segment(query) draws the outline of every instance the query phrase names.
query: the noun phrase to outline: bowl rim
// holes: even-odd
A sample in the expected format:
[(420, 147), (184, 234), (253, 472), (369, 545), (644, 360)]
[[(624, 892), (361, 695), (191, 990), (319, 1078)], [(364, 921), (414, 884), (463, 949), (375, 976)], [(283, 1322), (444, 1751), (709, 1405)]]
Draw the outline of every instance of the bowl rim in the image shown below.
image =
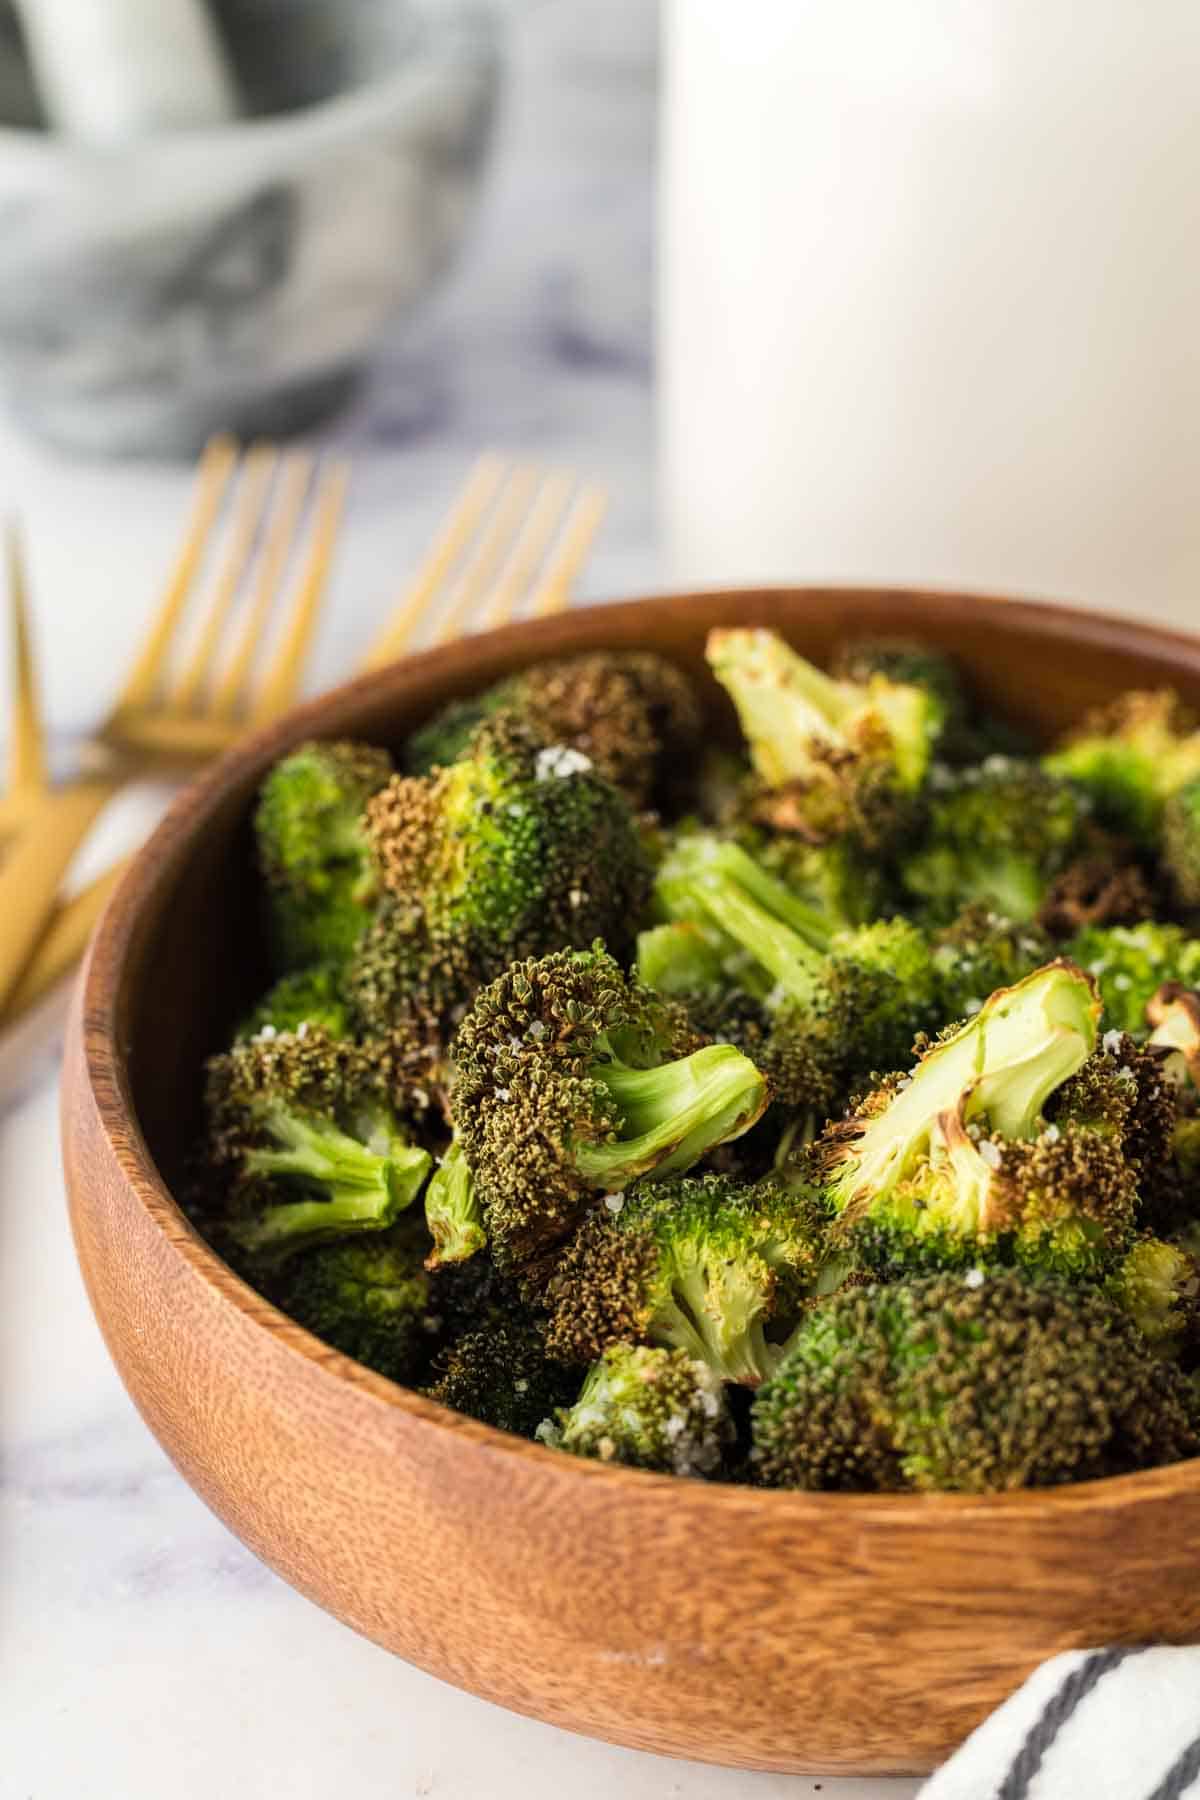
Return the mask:
[[(543, 1468), (584, 1481), (612, 1483), (614, 1499), (623, 1492), (648, 1493), (647, 1482), (677, 1493), (680, 1477), (574, 1457), (481, 1423), (371, 1371), (299, 1326), (233, 1271), (198, 1232), (169, 1190), (145, 1141), (133, 1096), (127, 1051), (118, 1028), (140, 924), (170, 884), (229, 787), (254, 767), (302, 738), (307, 727), (317, 728), (330, 701), (353, 704), (387, 694), (402, 669), (410, 686), (456, 664), (456, 645), (450, 644), (421, 651), (332, 686), (250, 734), (185, 786), (135, 857), (97, 926), (73, 1001), (82, 1018), (82, 1064), (96, 1118), (114, 1163), (165, 1242), (222, 1302), (310, 1367), (312, 1375), (347, 1383), (374, 1406), (380, 1428), (407, 1420), (459, 1437), (494, 1457), (536, 1459)], [(899, 1525), (963, 1514), (1022, 1523), (1120, 1502), (1153, 1504), (1178, 1493), (1181, 1480), (1200, 1485), (1199, 1457), (1146, 1470), (1054, 1487), (982, 1494), (825, 1492), (757, 1488), (731, 1483), (689, 1482), (689, 1502), (752, 1517), (768, 1507), (800, 1524), (828, 1514)], [(1163, 652), (1185, 651), (1200, 668), (1200, 637), (1147, 623), (1132, 616), (964, 590), (842, 584), (758, 584), (656, 592), (630, 600), (597, 603), (554, 617), (521, 621), (472, 637), (480, 646), (528, 645), (533, 660), (540, 642), (561, 637), (562, 620), (588, 616), (632, 620), (649, 604), (703, 600), (880, 598), (915, 600), (949, 610), (967, 603), (993, 619), (1007, 618), (1049, 639), (1061, 639), (1064, 619), (1075, 637), (1094, 648), (1129, 651), (1135, 643)]]
[[(392, 125), (410, 111), (419, 121), (422, 108), (437, 110), (438, 90), (434, 77), (458, 61), (440, 42), (412, 59), (406, 57), (374, 78), (362, 80), (301, 106), (284, 111), (242, 115), (227, 123), (156, 132), (111, 144), (71, 140), (46, 128), (0, 123), (0, 149), (12, 163), (40, 171), (101, 169), (110, 174), (123, 160), (166, 162), (168, 175), (174, 165), (245, 153), (249, 146), (278, 151), (298, 140), (353, 137), (384, 121)], [(455, 29), (469, 22), (477, 44), (475, 61), (486, 82), (493, 83), (498, 71), (500, 20), (493, 14), (471, 6), (468, 0), (455, 0), (445, 19)]]

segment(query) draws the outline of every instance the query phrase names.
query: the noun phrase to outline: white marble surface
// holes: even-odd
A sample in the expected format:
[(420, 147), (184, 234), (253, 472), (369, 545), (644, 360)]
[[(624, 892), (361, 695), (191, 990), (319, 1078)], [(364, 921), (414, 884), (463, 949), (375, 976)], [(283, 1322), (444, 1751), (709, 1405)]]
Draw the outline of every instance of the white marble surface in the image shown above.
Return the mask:
[[(229, 1793), (296, 1800), (341, 1793), (363, 1800), (547, 1800), (568, 1790), (579, 1800), (729, 1800), (822, 1794), (824, 1800), (908, 1800), (915, 1784), (758, 1777), (666, 1761), (591, 1743), (496, 1710), (407, 1668), (335, 1623), (276, 1579), (210, 1515), (173, 1469), (124, 1396), (87, 1308), (72, 1255), (64, 1207), (52, 1068), (22, 1047), (17, 1057), (27, 1093), (0, 1125), (0, 1787), (7, 1800), (197, 1800)], [(581, 469), (611, 486), (614, 506), (584, 582), (588, 594), (629, 594), (659, 579), (652, 511), (652, 414), (648, 349), (654, 16), (643, 0), (579, 0), (524, 9), (514, 49), (514, 79), (495, 176), (471, 255), (422, 327), (392, 347), (359, 407), (330, 434), (359, 458), (333, 609), (320, 641), (313, 682), (333, 679), (368, 638), (475, 451), (492, 443)], [(177, 470), (63, 465), (0, 428), (3, 503), (19, 505), (28, 528), (50, 715), (63, 741), (100, 714), (169, 552), (186, 486)], [(145, 814), (130, 806), (88, 853), (95, 865)]]

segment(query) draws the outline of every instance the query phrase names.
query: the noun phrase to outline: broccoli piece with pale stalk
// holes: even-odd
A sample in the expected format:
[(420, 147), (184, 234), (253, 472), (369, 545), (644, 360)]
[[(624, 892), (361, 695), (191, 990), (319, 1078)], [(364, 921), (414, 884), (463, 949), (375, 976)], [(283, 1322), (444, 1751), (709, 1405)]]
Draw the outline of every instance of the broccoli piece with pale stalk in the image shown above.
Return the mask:
[(873, 672), (864, 683), (835, 680), (815, 668), (770, 631), (759, 629), (712, 630), (707, 643), (707, 660), (736, 707), (756, 771), (767, 791), (768, 801), (759, 811), (768, 822), (818, 843), (851, 833), (867, 844), (882, 844), (902, 829), (908, 810), (899, 802), (919, 791), (925, 779), (939, 723), (938, 710), (926, 691)]
[(1164, 808), (1170, 797), (1200, 776), (1200, 729), (1195, 716), (1172, 690), (1131, 691), (1090, 712), (1043, 761), (1053, 776), (1073, 782), (1089, 796), (1100, 823), (1150, 850), (1157, 848)]
[(440, 1353), (435, 1364), (436, 1378), (427, 1391), (434, 1400), (483, 1423), (531, 1439), (545, 1419), (573, 1401), (579, 1391), (580, 1373), (549, 1358), (537, 1320), (515, 1309), (507, 1315), (499, 1314), (482, 1327), (465, 1331)]
[(318, 963), (282, 976), (258, 1003), (238, 1030), (238, 1038), (252, 1038), (267, 1028), (280, 1032), (295, 1032), (302, 1026), (322, 1028), (334, 1039), (348, 1035), (348, 1010), (343, 996), (341, 971), (335, 965)]
[(587, 757), (576, 750), (540, 747), (525, 730), (497, 719), (474, 739), (470, 755), (429, 777), (397, 777), (367, 807), (368, 831), (390, 902), (352, 960), (346, 981), (357, 1019), (376, 1032), (412, 1007), (443, 1021), (512, 962), (571, 946), (582, 948), (601, 935), (619, 951), (632, 950), (634, 932), (649, 886), (649, 869), (634, 816), (622, 794), (595, 774)]
[(700, 927), (721, 957), (727, 987), (742, 989), (761, 1000), (778, 1021), (782, 1034), (801, 1039), (815, 1067), (835, 1081), (893, 1064), (907, 1054), (916, 1032), (939, 1020), (939, 979), (928, 941), (918, 927), (902, 919), (886, 920), (851, 931), (832, 931), (826, 918), (765, 870), (742, 846), (703, 833), (680, 838), (658, 871), (654, 888), (657, 907), (672, 920)]
[[(813, 1152), (837, 1220), (832, 1236), (887, 1273), (1008, 1262), (1071, 1276), (1102, 1273), (1131, 1237), (1138, 1200), (1138, 1160), (1127, 1147), (1139, 1112), (1136, 1073), (1126, 1065), (1123, 1041), (1096, 1054), (1099, 1004), (1092, 981), (1074, 965), (1059, 961), (990, 996), (975, 1017), (929, 1047), (909, 1075), (892, 1077), (864, 1098), (848, 1117), (829, 1126)], [(1052, 1118), (1045, 1117), (1052, 1096), (1057, 1102)]]
[(685, 1351), (624, 1344), (612, 1346), (589, 1371), (578, 1399), (538, 1428), (538, 1441), (573, 1455), (687, 1477), (713, 1477), (736, 1436), (722, 1382), (704, 1362), (690, 1357)]
[(1185, 988), (1200, 987), (1200, 939), (1192, 938), (1178, 925), (1150, 921), (1133, 926), (1095, 927), (1081, 932), (1064, 947), (1065, 953), (1096, 979), (1103, 1003), (1106, 1022), (1136, 1037), (1145, 1037), (1148, 1029), (1147, 1007), (1164, 982), (1176, 983)]
[(601, 1195), (614, 1195), (642, 1176), (662, 1177), (691, 1167), (710, 1149), (750, 1129), (768, 1105), (767, 1083), (752, 1063), (729, 1044), (694, 1047), (695, 1037), (679, 1009), (626, 976), (599, 943), (587, 952), (563, 952), (515, 964), (478, 995), (455, 1038), (454, 1118), (479, 1193), (490, 1245), (501, 1269), (532, 1269)]
[[(422, 1189), (432, 1161), (399, 1115), (398, 1070), (387, 1045), (361, 1045), (313, 1028), (280, 1034), (270, 1028), (208, 1062), (206, 1150), (210, 1168), (224, 1193), (220, 1230), (243, 1255), (266, 1262), (278, 1260), (312, 1244), (390, 1226)], [(412, 1096), (412, 1113), (420, 1113), (420, 1097)]]
[(267, 1285), (268, 1296), (297, 1322), (340, 1351), (394, 1381), (411, 1385), (424, 1377), (436, 1328), (431, 1312), (430, 1278), (421, 1265), (428, 1241), (411, 1227), (412, 1214), (391, 1228), (309, 1248), (289, 1259)]
[(753, 1466), (763, 1486), (829, 1490), (985, 1492), (1054, 1485), (1122, 1473), (1194, 1456), (1200, 1449), (1194, 1393), (1179, 1370), (1157, 1356), (1128, 1317), (1100, 1293), (1085, 1287), (976, 1270), (885, 1286), (851, 1287), (809, 1312), (780, 1365), (755, 1395), (752, 1410)]
[(466, 753), (479, 726), (500, 715), (512, 717), (528, 728), (541, 744), (565, 746), (587, 755), (598, 774), (622, 791), (633, 808), (641, 809), (669, 797), (683, 770), (690, 770), (700, 749), (702, 721), (697, 695), (687, 675), (657, 653), (646, 651), (598, 651), (537, 664), (504, 679), (473, 699), (453, 702), (409, 739), (405, 760), (409, 772), (423, 774), (455, 762)]
[(378, 880), (362, 818), (367, 802), (390, 779), (393, 763), (385, 751), (354, 742), (313, 743), (291, 752), (271, 769), (261, 787), (254, 821), (259, 861), (266, 894), (270, 948), (278, 971), (284, 972), (316, 962), (341, 962), (352, 949), (367, 922), (378, 893)]
[(900, 879), (931, 924), (949, 923), (968, 906), (981, 905), (1020, 924), (1035, 920), (1055, 881), (1081, 851), (1087, 808), (1071, 786), (1050, 776), (1036, 764), (995, 755), (980, 765), (954, 771), (939, 765), (930, 780), (925, 828), (911, 850), (900, 857)]
[(717, 1378), (753, 1386), (765, 1378), (781, 1353), (767, 1329), (780, 1338), (794, 1325), (819, 1279), (825, 1254), (825, 1216), (813, 1193), (767, 1180), (748, 1187), (723, 1177), (709, 1176), (641, 1185), (622, 1199), (589, 1214), (562, 1255), (545, 1291), (550, 1320), (547, 1340), (551, 1353), (571, 1362), (593, 1361), (616, 1343), (646, 1343), (677, 1350), (704, 1362)]
[(1162, 856), (1175, 894), (1181, 906), (1193, 912), (1200, 909), (1200, 775), (1172, 793), (1164, 806), (1162, 833)]
[(429, 1268), (466, 1261), (484, 1248), (487, 1240), (479, 1198), (461, 1141), (456, 1135), (440, 1161), (425, 1190), (425, 1219), (434, 1245), (429, 1260)]

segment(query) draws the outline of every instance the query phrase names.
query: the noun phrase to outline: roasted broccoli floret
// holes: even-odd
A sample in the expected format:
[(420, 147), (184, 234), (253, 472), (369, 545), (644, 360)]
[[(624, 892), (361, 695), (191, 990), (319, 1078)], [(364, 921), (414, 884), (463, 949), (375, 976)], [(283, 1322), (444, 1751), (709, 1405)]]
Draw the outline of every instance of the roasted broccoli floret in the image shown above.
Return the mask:
[(440, 1009), (456, 995), (463, 1000), (515, 960), (571, 946), (583, 947), (601, 935), (620, 952), (630, 949), (650, 877), (634, 815), (621, 793), (596, 775), (584, 753), (560, 747), (542, 748), (525, 730), (498, 720), (475, 737), (469, 756), (429, 777), (396, 777), (368, 806), (368, 831), (392, 905), (351, 965), (348, 985), (360, 1013), (370, 1007), (376, 1029), (388, 978), (380, 963), (391, 965), (391, 1012), (413, 999)]
[(538, 1429), (538, 1441), (571, 1454), (680, 1476), (710, 1477), (716, 1474), (735, 1435), (723, 1384), (705, 1362), (689, 1357), (685, 1351), (622, 1344), (611, 1347), (590, 1370), (578, 1399)]
[(1099, 822), (1150, 849), (1156, 848), (1165, 803), (1170, 796), (1200, 776), (1200, 729), (1194, 716), (1171, 690), (1128, 692), (1089, 713), (1045, 760), (1045, 766), (1058, 778), (1069, 780), (1089, 795)]
[(939, 757), (955, 761), (972, 759), (977, 749), (976, 734), (972, 726), (972, 707), (958, 665), (951, 656), (927, 644), (901, 639), (861, 639), (845, 642), (838, 648), (830, 667), (834, 679), (867, 688), (873, 679), (882, 677), (890, 683), (918, 688), (927, 696), (930, 705), (931, 731)]
[(719, 1379), (754, 1385), (766, 1377), (780, 1354), (776, 1341), (793, 1325), (818, 1282), (825, 1251), (825, 1219), (813, 1193), (766, 1180), (748, 1188), (723, 1177), (707, 1176), (639, 1186), (620, 1203), (591, 1212), (564, 1251), (547, 1287), (549, 1350), (569, 1362), (593, 1361), (615, 1343), (651, 1343), (704, 1361)]
[(754, 1468), (764, 1485), (815, 1489), (988, 1491), (1050, 1485), (1120, 1473), (1196, 1455), (1200, 1448), (1193, 1393), (1181, 1372), (1155, 1355), (1126, 1314), (1093, 1289), (976, 1269), (907, 1283), (847, 1289), (807, 1315), (780, 1366), (755, 1395), (752, 1412)]
[(425, 1196), (425, 1219), (434, 1245), (428, 1262), (431, 1268), (465, 1261), (483, 1249), (487, 1241), (479, 1198), (461, 1141), (455, 1136), (430, 1179)]
[(1157, 916), (1162, 907), (1157, 885), (1127, 849), (1114, 841), (1104, 848), (1102, 834), (1089, 831), (1088, 838), (1098, 846), (1086, 849), (1051, 882), (1039, 908), (1038, 923), (1055, 938), (1070, 939), (1086, 928), (1136, 924)]
[(939, 1011), (946, 1022), (966, 1018), (978, 1012), (985, 999), (995, 990), (1012, 985), (1052, 959), (1054, 952), (1050, 937), (1035, 924), (1006, 919), (983, 904), (967, 908), (952, 923), (933, 934), (933, 956), (939, 982)]
[(697, 697), (689, 679), (667, 659), (648, 651), (601, 651), (540, 663), (503, 680), (471, 700), (454, 702), (410, 738), (405, 759), (409, 771), (422, 774), (460, 759), (481, 723), (504, 713), (526, 725), (542, 745), (561, 745), (584, 753), (601, 776), (614, 784), (638, 810), (669, 796), (684, 771), (690, 772), (699, 749), (702, 723)]
[(240, 1251), (262, 1259), (281, 1258), (311, 1244), (390, 1225), (421, 1191), (432, 1159), (398, 1115), (399, 1094), (395, 1066), (384, 1045), (359, 1045), (316, 1028), (281, 1034), (270, 1028), (209, 1061), (207, 1092), (207, 1154), (213, 1173), (224, 1189), (223, 1229)]
[(892, 1065), (906, 1055), (917, 1031), (939, 1020), (937, 973), (925, 934), (907, 920), (886, 920), (851, 931), (831, 931), (826, 919), (765, 870), (742, 846), (703, 833), (680, 838), (657, 873), (655, 903), (671, 919), (702, 928), (721, 957), (726, 984), (760, 998), (788, 1034), (802, 1039), (816, 1066), (835, 1079)]
[(1191, 1371), (1200, 1359), (1200, 1261), (1185, 1248), (1148, 1235), (1138, 1239), (1117, 1267), (1106, 1288), (1112, 1300), (1126, 1312), (1150, 1345), (1158, 1352)]
[(979, 765), (953, 771), (939, 764), (930, 778), (925, 830), (912, 849), (900, 857), (901, 881), (931, 923), (949, 923), (968, 906), (981, 905), (1020, 924), (1035, 919), (1055, 880), (1080, 851), (1086, 811), (1083, 801), (1065, 781), (1058, 781), (1035, 764), (995, 755)]
[(423, 1232), (414, 1232), (407, 1217), (392, 1228), (307, 1249), (287, 1261), (267, 1287), (270, 1298), (300, 1324), (342, 1352), (393, 1380), (410, 1385), (424, 1378), (436, 1323), (431, 1317), (430, 1279), (421, 1265), (428, 1244)]
[(348, 1010), (343, 996), (341, 971), (335, 965), (318, 963), (282, 976), (258, 1003), (239, 1029), (238, 1038), (254, 1037), (268, 1027), (278, 1032), (294, 1032), (304, 1025), (323, 1029), (336, 1038), (347, 1036)]
[(1148, 1029), (1147, 1007), (1164, 981), (1190, 988), (1200, 986), (1200, 939), (1192, 938), (1178, 925), (1148, 921), (1137, 925), (1087, 929), (1064, 946), (1066, 954), (1095, 977), (1102, 998), (1106, 1022), (1136, 1037), (1145, 1037)]
[(831, 679), (795, 653), (776, 634), (759, 628), (711, 631), (707, 647), (708, 661), (736, 707), (758, 776), (767, 791), (760, 813), (769, 823), (818, 843), (852, 834), (867, 844), (884, 844), (900, 829), (908, 811), (897, 801), (918, 791), (924, 780), (938, 726), (938, 709), (926, 690), (872, 672), (865, 683)]
[(455, 1039), (454, 1117), (480, 1196), (490, 1244), (502, 1269), (531, 1265), (570, 1230), (582, 1211), (604, 1194), (615, 1194), (642, 1175), (662, 1176), (691, 1167), (709, 1149), (748, 1130), (769, 1103), (766, 1081), (750, 1061), (729, 1044), (693, 1048), (694, 1035), (679, 1010), (625, 975), (599, 944), (585, 952), (564, 952), (516, 964), (479, 994)]
[[(1079, 968), (1059, 961), (992, 995), (973, 1019), (929, 1047), (910, 1074), (890, 1079), (866, 1097), (849, 1117), (830, 1126), (814, 1151), (837, 1222), (833, 1235), (886, 1272), (1008, 1262), (1073, 1275), (1102, 1271), (1131, 1235), (1138, 1198), (1138, 1164), (1127, 1150), (1126, 1133), (1137, 1110), (1136, 1076), (1106, 1051), (1093, 1063), (1100, 1007), (1092, 984)], [(1082, 1085), (1060, 1094), (1053, 1118), (1044, 1116), (1050, 1098), (1085, 1067)]]
[(260, 792), (255, 818), (259, 863), (265, 886), (270, 947), (277, 969), (284, 972), (312, 962), (343, 960), (360, 936), (378, 892), (378, 881), (362, 821), (367, 801), (388, 781), (393, 768), (387, 752), (354, 742), (309, 743), (290, 753), (270, 770)]
[(1174, 893), (1180, 904), (1190, 912), (1200, 909), (1200, 775), (1181, 787), (1169, 797), (1164, 807), (1162, 853)]
[(540, 1328), (533, 1318), (514, 1311), (510, 1316), (494, 1318), (481, 1328), (466, 1331), (438, 1356), (435, 1381), (427, 1391), (432, 1399), (501, 1430), (532, 1438), (544, 1420), (571, 1403), (579, 1391), (580, 1373), (548, 1358)]

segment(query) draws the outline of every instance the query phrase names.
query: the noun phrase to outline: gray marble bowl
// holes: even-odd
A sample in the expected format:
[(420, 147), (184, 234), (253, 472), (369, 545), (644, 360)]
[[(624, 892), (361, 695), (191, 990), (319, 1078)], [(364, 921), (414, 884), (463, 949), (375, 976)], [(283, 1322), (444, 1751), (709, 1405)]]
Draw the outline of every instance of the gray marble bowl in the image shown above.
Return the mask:
[(14, 411), (36, 432), (62, 446), (98, 454), (192, 455), (214, 430), (277, 436), (303, 429), (346, 399), (382, 329), (426, 293), (461, 240), (484, 163), (499, 76), (495, 16), (490, 6), (445, 0), (212, 0), (233, 57), (248, 115), (230, 128), (176, 133), (102, 151), (76, 146), (43, 130), (14, 22), (0, 0), (0, 382)]

